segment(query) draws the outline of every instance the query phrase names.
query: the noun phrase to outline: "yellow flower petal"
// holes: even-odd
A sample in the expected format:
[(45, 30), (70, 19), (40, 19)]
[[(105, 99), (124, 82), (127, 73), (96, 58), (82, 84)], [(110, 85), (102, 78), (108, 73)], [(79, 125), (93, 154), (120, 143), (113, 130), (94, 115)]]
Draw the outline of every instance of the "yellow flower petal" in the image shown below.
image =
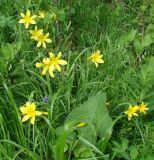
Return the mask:
[(104, 63), (104, 60), (100, 59), (96, 62), (100, 63)]
[(40, 41), (37, 43), (37, 47), (40, 47), (41, 46), (41, 42)]
[(39, 68), (43, 66), (43, 63), (36, 63), (36, 67)]
[(95, 66), (98, 67), (98, 63), (95, 62)]
[(27, 23), (25, 24), (26, 30), (29, 26), (29, 23)]
[(30, 101), (29, 103), (28, 101), (26, 104), (26, 107), (30, 107), (31, 105)]
[(48, 115), (48, 112), (42, 112), (42, 115)]
[(35, 115), (38, 116), (42, 115), (42, 112), (38, 111), (35, 111)]
[(56, 56), (51, 52), (49, 52), (50, 58), (54, 58)]
[(47, 66), (45, 66), (42, 72), (42, 75), (45, 75), (49, 67)]
[(35, 103), (31, 103), (31, 109), (34, 110), (36, 109), (36, 107)]
[(61, 72), (61, 67), (57, 64), (55, 64), (55, 68), (60, 72)]
[(24, 114), (26, 114), (26, 112), (27, 108), (25, 107), (20, 107), (20, 111)]
[(47, 38), (49, 35), (49, 33), (46, 33), (45, 37)]
[(62, 52), (59, 52), (57, 58), (61, 58), (62, 54)]
[(50, 65), (49, 70), (49, 72), (50, 76), (54, 78), (54, 74), (53, 73), (54, 69), (54, 65)]
[(25, 23), (25, 20), (24, 19), (20, 19), (19, 22), (20, 23)]
[(43, 48), (46, 48), (46, 46), (45, 42), (41, 43), (43, 44)]
[(26, 16), (30, 17), (31, 14), (29, 10), (27, 10), (26, 15)]
[(48, 38), (44, 40), (48, 43), (51, 43), (52, 41), (52, 40)]
[(58, 64), (62, 65), (66, 65), (67, 63), (67, 61), (63, 60), (58, 60)]
[(20, 13), (21, 17), (22, 17), (26, 16), (22, 13)]
[(32, 125), (33, 124), (34, 126), (35, 122), (35, 117), (36, 116), (32, 117), (30, 121)]
[(37, 17), (38, 16), (34, 15), (30, 17), (33, 19)]
[(29, 115), (25, 115), (22, 119), (22, 123), (23, 122), (27, 121), (30, 117)]
[(32, 24), (36, 24), (36, 21), (32, 20), (29, 22)]

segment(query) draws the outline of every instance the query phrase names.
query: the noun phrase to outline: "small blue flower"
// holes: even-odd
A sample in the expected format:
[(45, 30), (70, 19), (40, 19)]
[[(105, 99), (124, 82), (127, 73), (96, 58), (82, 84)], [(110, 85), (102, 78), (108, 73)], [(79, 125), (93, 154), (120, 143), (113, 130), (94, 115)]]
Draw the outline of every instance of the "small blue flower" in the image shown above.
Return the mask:
[(44, 96), (42, 99), (43, 102), (46, 103), (47, 103), (49, 99), (48, 98), (47, 96)]

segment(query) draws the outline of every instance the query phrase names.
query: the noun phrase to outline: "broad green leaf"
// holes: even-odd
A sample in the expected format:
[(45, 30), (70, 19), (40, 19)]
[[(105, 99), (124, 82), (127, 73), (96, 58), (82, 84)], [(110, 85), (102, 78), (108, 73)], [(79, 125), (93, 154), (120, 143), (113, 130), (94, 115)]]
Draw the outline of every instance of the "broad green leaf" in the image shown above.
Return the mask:
[(91, 97), (79, 107), (75, 108), (68, 116), (66, 120), (66, 123), (69, 123), (75, 121), (82, 121), (87, 123), (87, 126), (84, 127), (79, 130), (79, 135), (92, 143), (95, 143), (97, 136), (101, 138), (104, 137), (108, 137), (111, 135), (112, 131), (112, 127), (113, 123), (111, 117), (110, 117), (107, 109), (105, 104), (106, 100), (106, 94), (102, 93), (98, 93), (97, 95)]

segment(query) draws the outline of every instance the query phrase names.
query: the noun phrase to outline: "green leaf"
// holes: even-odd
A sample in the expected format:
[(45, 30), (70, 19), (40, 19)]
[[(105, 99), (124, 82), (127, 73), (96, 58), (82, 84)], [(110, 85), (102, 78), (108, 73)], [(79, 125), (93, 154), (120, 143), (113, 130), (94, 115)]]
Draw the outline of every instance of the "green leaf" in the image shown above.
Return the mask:
[(102, 139), (98, 141), (97, 146), (103, 153), (104, 151), (109, 140), (110, 139), (106, 137), (102, 137), (104, 138), (100, 138)]
[(129, 141), (125, 138), (122, 139), (122, 144), (121, 145), (123, 150), (125, 151), (128, 147)]
[(138, 155), (138, 151), (136, 147), (135, 146), (131, 146), (130, 149), (130, 156), (132, 159), (136, 159)]
[(150, 46), (153, 42), (154, 44), (154, 25), (153, 24), (149, 24), (145, 32), (145, 34), (143, 40), (143, 47), (147, 47)]
[(146, 11), (147, 7), (146, 5), (141, 5), (143, 6), (140, 6), (141, 11), (144, 11), (142, 12)]
[(82, 145), (80, 146), (75, 147), (75, 150), (74, 148), (73, 152), (76, 158), (78, 158), (76, 157), (85, 158), (92, 157), (94, 153), (93, 153), (91, 149)]
[(141, 74), (142, 78), (141, 79), (144, 86), (147, 85), (145, 86), (150, 86), (154, 85), (154, 58), (152, 57), (151, 57), (148, 62), (144, 65), (141, 71)]
[(134, 40), (134, 46), (137, 54), (141, 54), (142, 50), (143, 50), (142, 41), (142, 35), (141, 34), (137, 34)]
[(136, 36), (137, 30), (136, 30), (132, 28), (129, 32), (124, 34), (124, 35), (121, 36), (120, 41), (121, 46), (122, 45), (126, 45), (134, 40), (135, 36)]
[[(87, 140), (94, 144), (97, 136), (101, 138), (104, 137), (108, 137), (111, 135), (112, 131), (112, 127), (113, 123), (111, 117), (110, 117), (107, 109), (105, 104), (106, 100), (106, 94), (102, 93), (98, 93), (97, 95), (91, 97), (79, 107), (75, 108), (68, 116), (66, 120), (66, 123), (70, 123), (74, 121), (82, 121), (87, 123), (87, 126), (80, 128), (79, 133), (80, 137), (82, 137)], [(90, 129), (90, 133), (89, 131)]]
[(7, 61), (12, 58), (13, 58), (14, 52), (13, 46), (11, 44), (7, 43), (8, 44), (3, 45), (0, 50), (1, 57), (2, 55), (6, 61)]
[(150, 12), (150, 16), (154, 17), (154, 5), (152, 8), (151, 6)]

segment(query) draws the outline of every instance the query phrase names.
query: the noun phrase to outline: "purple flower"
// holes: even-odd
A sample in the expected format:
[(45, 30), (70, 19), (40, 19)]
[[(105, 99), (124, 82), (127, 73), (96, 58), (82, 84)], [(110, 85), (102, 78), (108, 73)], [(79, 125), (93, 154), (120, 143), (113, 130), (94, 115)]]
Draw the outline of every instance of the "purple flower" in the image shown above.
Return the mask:
[(42, 99), (43, 102), (46, 103), (47, 103), (49, 99), (48, 98), (47, 96), (44, 96)]

